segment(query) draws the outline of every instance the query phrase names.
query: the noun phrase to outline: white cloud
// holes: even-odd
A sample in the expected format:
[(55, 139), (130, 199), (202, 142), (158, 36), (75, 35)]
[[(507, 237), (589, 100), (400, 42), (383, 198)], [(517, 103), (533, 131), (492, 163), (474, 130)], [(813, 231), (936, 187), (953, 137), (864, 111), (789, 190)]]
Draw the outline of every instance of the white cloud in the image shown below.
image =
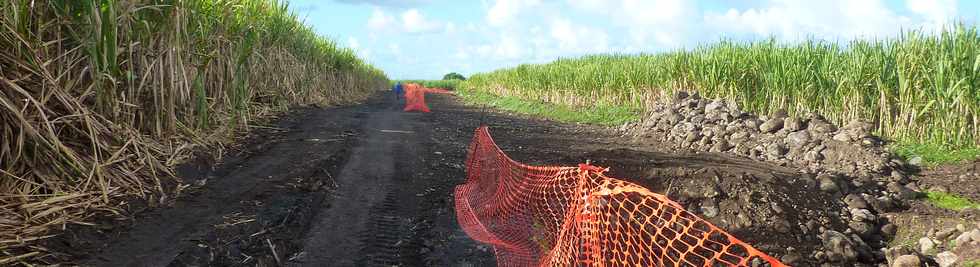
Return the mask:
[(401, 14), (402, 25), (404, 30), (409, 33), (420, 33), (433, 32), (438, 30), (442, 28), (442, 24), (437, 22), (428, 20), (416, 9), (409, 9)]
[(366, 4), (378, 6), (382, 6), (401, 7), (423, 5), (428, 4), (432, 1), (428, 0), (333, 0), (341, 3), (352, 4)]
[(447, 22), (445, 25), (445, 32), (451, 34), (456, 32), (457, 31), (457, 27), (454, 23), (450, 22)]
[(813, 37), (835, 40), (888, 35), (896, 33), (911, 22), (910, 18), (899, 15), (880, 0), (851, 1), (847, 0), (834, 0), (817, 2), (785, 0), (770, 0), (767, 6), (762, 8), (752, 8), (742, 11), (731, 9), (722, 14), (706, 12), (704, 18), (706, 26), (720, 33), (751, 34), (764, 36), (773, 35), (786, 39), (797, 40)]
[(461, 47), (460, 47), (458, 48), (457, 48), (455, 53), (454, 54), (454, 58), (458, 60), (466, 60), (470, 59), (470, 53), (466, 51), (467, 50)]
[(499, 39), (494, 48), (494, 56), (501, 57), (507, 59), (515, 59), (521, 56), (524, 49), (520, 43), (519, 39), (509, 34), (502, 34)]
[(517, 17), (522, 11), (540, 4), (540, 0), (496, 0), (492, 6), (488, 9), (487, 18), (488, 23), (493, 26), (503, 26), (517, 23)]
[(612, 22), (625, 29), (629, 35), (631, 43), (628, 45), (640, 47), (674, 47), (686, 44), (696, 35), (695, 29), (700, 15), (696, 5), (693, 1), (679, 0), (619, 0), (613, 1), (591, 0), (568, 0), (570, 6), (581, 11), (605, 16)]
[(388, 46), (388, 52), (392, 55), (397, 56), (395, 57), (401, 56), (402, 52), (400, 45), (396, 43), (389, 43)]
[(379, 31), (385, 31), (392, 30), (395, 25), (395, 18), (392, 16), (386, 13), (380, 8), (374, 8), (371, 17), (368, 19), (367, 26), (370, 30)]
[(921, 25), (927, 29), (938, 30), (952, 22), (957, 14), (957, 2), (954, 0), (906, 0), (906, 7), (912, 12), (924, 17), (925, 22)]
[[(552, 20), (550, 27), (550, 36), (557, 41), (558, 48), (564, 52), (571, 52), (575, 53), (582, 52), (593, 52), (591, 53), (605, 52), (608, 48), (608, 37), (606, 33), (599, 29), (575, 25), (567, 19), (557, 18)], [(541, 40), (536, 40), (537, 44), (540, 44)]]
[(360, 43), (359, 43), (358, 39), (352, 36), (349, 36), (347, 40), (349, 47), (356, 50), (357, 49), (360, 47)]
[(367, 23), (367, 29), (374, 31), (394, 33), (401, 32), (416, 34), (419, 33), (430, 33), (437, 32), (446, 27), (446, 24), (428, 19), (417, 9), (409, 9), (401, 13), (398, 18), (392, 15), (387, 13), (381, 8), (375, 7)]

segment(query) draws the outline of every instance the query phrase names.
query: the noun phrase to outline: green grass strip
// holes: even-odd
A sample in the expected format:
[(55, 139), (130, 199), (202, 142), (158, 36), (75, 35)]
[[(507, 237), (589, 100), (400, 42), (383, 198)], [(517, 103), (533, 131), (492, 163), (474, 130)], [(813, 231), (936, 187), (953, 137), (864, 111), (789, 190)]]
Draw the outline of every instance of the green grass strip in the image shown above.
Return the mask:
[(910, 159), (917, 156), (922, 158), (924, 165), (929, 166), (933, 166), (946, 163), (957, 163), (977, 159), (980, 155), (980, 148), (950, 148), (945, 146), (933, 144), (926, 144), (906, 142), (900, 142), (892, 148), (892, 151), (903, 158)]
[(498, 109), (545, 118), (563, 122), (583, 123), (607, 126), (618, 126), (627, 122), (638, 121), (640, 109), (618, 106), (598, 105), (591, 107), (574, 107), (537, 101), (526, 100), (515, 97), (507, 97), (494, 95), (489, 93), (466, 90), (460, 92), (459, 96), (463, 98), (464, 102), (470, 105), (487, 105)]
[(933, 192), (931, 191), (926, 193), (926, 201), (936, 206), (947, 209), (954, 210), (961, 210), (967, 208), (976, 208), (980, 209), (980, 203), (977, 203), (965, 198), (952, 194), (941, 192)]

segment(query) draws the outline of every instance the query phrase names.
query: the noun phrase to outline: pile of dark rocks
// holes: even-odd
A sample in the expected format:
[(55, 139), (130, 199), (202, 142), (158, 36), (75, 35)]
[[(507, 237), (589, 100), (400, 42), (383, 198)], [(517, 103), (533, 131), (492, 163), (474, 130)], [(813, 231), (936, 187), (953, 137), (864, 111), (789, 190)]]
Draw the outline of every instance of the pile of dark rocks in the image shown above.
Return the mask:
[(841, 127), (814, 113), (796, 117), (780, 111), (768, 116), (759, 116), (744, 111), (734, 102), (718, 99), (704, 99), (697, 93), (678, 92), (669, 103), (653, 104), (640, 122), (624, 125), (620, 130), (640, 143), (666, 150), (684, 152), (716, 152), (768, 162), (800, 170), (801, 180), (813, 182), (815, 187), (845, 203), (837, 216), (848, 223), (846, 229), (833, 229), (829, 226), (820, 228), (818, 235), (824, 244), (824, 249), (810, 252), (806, 261), (834, 265), (862, 265), (873, 266), (886, 261), (886, 243), (896, 235), (897, 227), (878, 213), (900, 210), (906, 207), (905, 201), (920, 196), (919, 188), (907, 173), (916, 167), (887, 152), (883, 139), (872, 134), (873, 125), (862, 121), (853, 121)]

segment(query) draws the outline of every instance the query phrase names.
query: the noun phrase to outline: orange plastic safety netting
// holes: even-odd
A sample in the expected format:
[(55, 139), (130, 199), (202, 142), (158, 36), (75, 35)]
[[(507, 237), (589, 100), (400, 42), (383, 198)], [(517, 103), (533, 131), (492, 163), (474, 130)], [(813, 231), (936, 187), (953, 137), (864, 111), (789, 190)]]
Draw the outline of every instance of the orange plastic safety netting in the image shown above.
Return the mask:
[(780, 262), (684, 209), (677, 203), (637, 185), (602, 175), (605, 169), (583, 164), (577, 167), (538, 167), (521, 164), (509, 158), (497, 147), (485, 126), (477, 129), (469, 148), (466, 183), (457, 187), (455, 193), (457, 218), (463, 230), (473, 239), (493, 245), (499, 266), (703, 266), (744, 266), (753, 263), (774, 266), (784, 266)]
[(404, 92), (406, 100), (406, 104), (403, 111), (409, 111), (430, 112), (429, 108), (425, 102), (425, 89), (420, 85), (412, 83), (404, 85)]
[(440, 88), (427, 88), (418, 84), (412, 83), (404, 85), (404, 92), (406, 100), (406, 104), (403, 111), (408, 111), (431, 112), (425, 101), (425, 93), (453, 94), (452, 91)]

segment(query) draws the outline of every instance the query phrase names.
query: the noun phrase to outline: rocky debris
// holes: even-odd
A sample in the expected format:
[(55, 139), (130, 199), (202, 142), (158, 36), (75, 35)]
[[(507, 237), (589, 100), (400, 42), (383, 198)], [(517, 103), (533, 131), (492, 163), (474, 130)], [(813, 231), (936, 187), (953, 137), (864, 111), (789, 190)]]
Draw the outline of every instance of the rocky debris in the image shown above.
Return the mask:
[(835, 192), (839, 191), (839, 187), (834, 180), (832, 176), (824, 174), (821, 175), (817, 177), (819, 184), (820, 190), (827, 192)]
[(956, 238), (954, 242), (956, 246), (963, 246), (973, 242), (977, 242), (980, 243), (980, 229), (975, 229), (973, 230), (968, 232), (964, 232)]
[(935, 238), (938, 240), (948, 240), (953, 234), (957, 232), (957, 228), (950, 228), (945, 230), (939, 231), (935, 233)]
[(936, 255), (936, 261), (939, 265), (939, 267), (952, 267), (958, 260), (958, 256), (952, 252), (946, 251), (947, 252), (943, 252)]
[(852, 209), (851, 211), (852, 217), (852, 221), (867, 222), (875, 222), (876, 220), (876, 216), (872, 214), (872, 212), (866, 209)]
[(849, 208), (856, 209), (865, 209), (869, 208), (869, 206), (866, 200), (861, 196), (851, 193), (853, 194), (848, 194), (844, 199), (845, 205), (846, 203)]
[[(788, 115), (783, 109), (770, 116), (757, 116), (740, 110), (737, 104), (728, 100), (703, 98), (697, 93), (679, 92), (672, 98), (672, 102), (652, 105), (644, 120), (631, 127), (624, 127), (625, 131), (641, 141), (648, 139), (678, 148), (729, 153), (761, 160), (767, 160), (802, 167), (811, 173), (834, 172), (854, 177), (876, 174), (887, 176), (897, 169), (900, 173), (907, 166), (901, 160), (887, 153), (880, 139), (872, 135), (874, 125), (861, 121), (853, 121), (839, 128), (818, 114), (810, 113), (801, 117)], [(904, 185), (906, 179), (899, 179)]]
[(859, 256), (856, 247), (847, 236), (839, 232), (830, 230), (824, 232), (821, 238), (823, 241), (826, 251), (826, 256), (829, 262), (852, 262)]
[(936, 241), (933, 240), (927, 237), (922, 237), (924, 238), (920, 238), (918, 242), (919, 246), (919, 252), (923, 254), (931, 254), (935, 248), (936, 246)]
[(915, 166), (921, 166), (922, 164), (922, 158), (918, 156), (916, 156), (908, 160), (908, 162), (909, 164)]
[(881, 227), (880, 231), (886, 239), (890, 239), (894, 237), (897, 233), (897, 226), (889, 223)]
[[(759, 116), (740, 110), (737, 104), (728, 100), (702, 98), (698, 93), (678, 92), (670, 102), (651, 105), (643, 121), (623, 128), (625, 133), (635, 138), (638, 143), (647, 142), (662, 148), (685, 151), (723, 153), (800, 169), (800, 177), (795, 181), (800, 187), (817, 190), (839, 200), (842, 208), (822, 214), (808, 214), (784, 230), (797, 229), (823, 242), (824, 249), (802, 256), (800, 261), (810, 264), (853, 265), (857, 263), (872, 264), (883, 261), (887, 256), (884, 249), (888, 241), (896, 235), (898, 229), (895, 225), (879, 219), (879, 213), (894, 211), (905, 207), (905, 201), (920, 196), (919, 189), (905, 171), (916, 168), (903, 160), (887, 152), (881, 139), (872, 134), (875, 125), (862, 121), (853, 121), (840, 128), (819, 114), (811, 113), (800, 116), (790, 116), (784, 109), (769, 115)], [(703, 201), (693, 208), (708, 216), (725, 217), (718, 212), (727, 210), (724, 202)], [(918, 255), (904, 258), (907, 263), (915, 260), (915, 266), (922, 262)], [(839, 223), (831, 223), (821, 216), (837, 217)], [(746, 227), (738, 220), (733, 220), (731, 225)], [(780, 219), (773, 218), (774, 226), (780, 226)]]
[(885, 254), (886, 260), (890, 265), (894, 266), (898, 258), (904, 255), (908, 255), (912, 252), (904, 246), (895, 246), (897, 247), (892, 247), (885, 250)]
[(759, 126), (759, 130), (763, 133), (773, 133), (783, 128), (785, 123), (784, 124), (784, 119), (780, 118), (773, 118), (766, 121)]
[(898, 257), (897, 257), (891, 266), (894, 267), (917, 267), (921, 266), (921, 261), (919, 257), (915, 255), (903, 255)]
[(920, 266), (924, 263), (929, 266), (951, 267), (965, 261), (980, 260), (980, 239), (974, 239), (980, 237), (980, 224), (977, 228), (969, 229), (961, 224), (954, 228), (940, 229), (930, 229), (925, 236), (919, 239), (915, 251), (911, 250), (904, 246), (897, 246), (883, 250), (886, 259), (891, 266)]

